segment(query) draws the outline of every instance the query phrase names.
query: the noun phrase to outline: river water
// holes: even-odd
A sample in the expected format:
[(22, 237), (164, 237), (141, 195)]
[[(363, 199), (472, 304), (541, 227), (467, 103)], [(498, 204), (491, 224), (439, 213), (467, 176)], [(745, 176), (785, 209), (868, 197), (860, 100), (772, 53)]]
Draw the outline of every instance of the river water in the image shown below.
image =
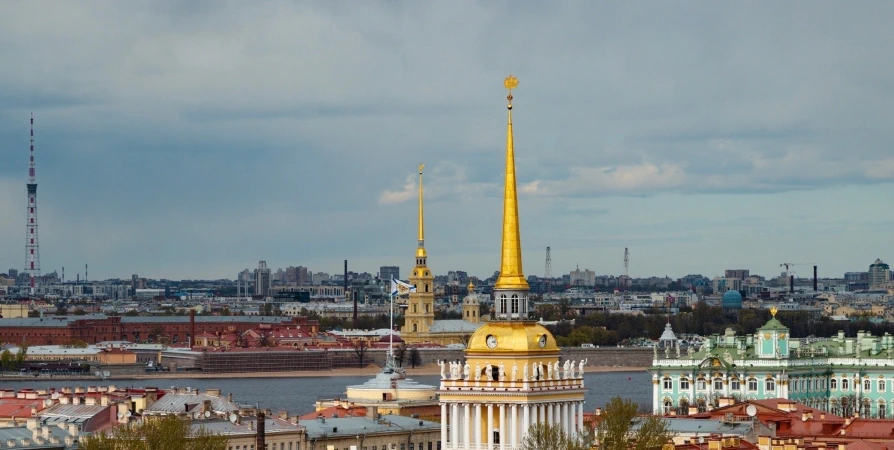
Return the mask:
[[(126, 380), (105, 381), (66, 381), (41, 379), (33, 381), (0, 381), (0, 389), (39, 389), (84, 386), (95, 386), (112, 384), (118, 387), (156, 387), (164, 389), (174, 386), (201, 389), (214, 388), (221, 389), (224, 394), (232, 392), (234, 403), (249, 404), (274, 411), (287, 411), (291, 414), (305, 414), (314, 411), (314, 401), (323, 398), (333, 398), (344, 396), (345, 386), (362, 384), (372, 376), (321, 376), (319, 377), (271, 378)], [(586, 411), (593, 411), (597, 407), (603, 407), (612, 397), (619, 396), (630, 399), (651, 410), (651, 377), (646, 371), (627, 372), (589, 373), (585, 375), (585, 386), (589, 389), (586, 398)], [(410, 377), (419, 383), (437, 386), (440, 377), (436, 375), (421, 375)]]

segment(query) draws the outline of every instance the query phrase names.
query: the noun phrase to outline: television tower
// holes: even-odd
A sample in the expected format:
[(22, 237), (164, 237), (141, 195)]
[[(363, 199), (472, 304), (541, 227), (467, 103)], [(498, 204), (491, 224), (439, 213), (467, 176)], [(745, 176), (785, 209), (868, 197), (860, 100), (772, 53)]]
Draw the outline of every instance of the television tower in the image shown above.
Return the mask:
[(549, 245), (546, 249), (545, 270), (545, 278), (548, 280), (552, 279), (551, 278), (551, 251)]
[(625, 247), (624, 252), (624, 276), (623, 287), (626, 291), (629, 281), (629, 253), (628, 248)]
[(38, 233), (37, 210), (37, 186), (34, 153), (34, 136), (33, 125), (34, 121), (32, 112), (30, 123), (30, 157), (29, 174), (27, 186), (27, 212), (26, 235), (26, 265), (25, 272), (30, 275), (30, 291), (31, 295), (35, 295), (35, 286), (36, 278), (40, 277), (40, 266)]

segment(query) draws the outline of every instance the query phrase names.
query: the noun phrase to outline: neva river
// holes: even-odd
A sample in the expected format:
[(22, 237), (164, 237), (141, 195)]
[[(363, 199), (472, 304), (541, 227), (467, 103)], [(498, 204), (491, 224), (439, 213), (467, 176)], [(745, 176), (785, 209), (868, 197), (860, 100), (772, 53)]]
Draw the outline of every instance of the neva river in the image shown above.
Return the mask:
[[(313, 411), (316, 399), (343, 397), (346, 386), (362, 384), (372, 376), (322, 376), (320, 377), (275, 378), (209, 379), (160, 379), (156, 380), (72, 381), (37, 379), (33, 381), (0, 381), (0, 388), (16, 390), (26, 388), (37, 389), (85, 386), (114, 385), (118, 387), (155, 387), (166, 389), (174, 386), (200, 389), (213, 388), (221, 389), (224, 395), (231, 392), (235, 403), (256, 405), (274, 412), (285, 410), (292, 414), (305, 414)], [(651, 409), (651, 377), (646, 371), (627, 372), (589, 373), (585, 375), (585, 387), (589, 389), (586, 398), (586, 411), (593, 411), (597, 407), (603, 407), (610, 398), (619, 396), (632, 399), (647, 409)], [(438, 385), (440, 376), (434, 375), (419, 375), (410, 378), (423, 384)]]

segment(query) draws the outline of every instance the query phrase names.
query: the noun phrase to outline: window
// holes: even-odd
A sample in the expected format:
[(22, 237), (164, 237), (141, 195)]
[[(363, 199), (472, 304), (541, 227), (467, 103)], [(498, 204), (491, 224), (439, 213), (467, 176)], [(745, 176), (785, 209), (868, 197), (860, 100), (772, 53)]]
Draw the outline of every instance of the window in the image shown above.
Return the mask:
[(671, 402), (669, 401), (665, 401), (664, 404), (664, 414), (668, 416), (673, 409), (673, 406)]
[(757, 382), (757, 380), (751, 377), (748, 381), (748, 390), (751, 391), (757, 391), (758, 387)]
[(884, 402), (880, 402), (878, 405), (878, 417), (881, 418), (887, 418), (886, 408), (886, 404)]
[(511, 298), (512, 300), (512, 310), (511, 312), (516, 315), (519, 311), (519, 301), (518, 296), (519, 295), (513, 294)]
[(863, 390), (866, 392), (870, 392), (871, 390), (871, 382), (869, 379), (865, 379), (863, 383)]
[(505, 314), (507, 311), (507, 298), (505, 294), (500, 296), (500, 307), (498, 311), (498, 313)]
[(772, 379), (767, 379), (765, 385), (765, 390), (766, 392), (770, 392), (775, 391), (775, 380), (771, 378)]
[(830, 389), (833, 390), (837, 390), (837, 379), (833, 378), (830, 381)]
[(672, 388), (672, 381), (669, 377), (665, 377), (663, 380), (663, 389), (666, 390), (671, 390)]
[(807, 391), (811, 391), (813, 387), (813, 379), (808, 379), (807, 382), (807, 388), (806, 386)]
[(698, 379), (696, 384), (696, 388), (699, 390), (706, 390), (706, 381), (703, 379)]
[(690, 388), (690, 383), (688, 379), (684, 378), (683, 377), (680, 381), (680, 389), (683, 390), (689, 390)]
[(731, 382), (731, 390), (736, 391), (742, 390), (741, 389), (740, 381), (737, 379), (733, 379)]
[(886, 390), (886, 381), (884, 380), (879, 380), (878, 383), (878, 392), (885, 392)]
[(716, 380), (715, 378), (713, 385), (714, 385), (713, 389), (719, 391), (723, 390), (723, 383), (722, 379), (718, 378)]
[(849, 379), (845, 378), (843, 378), (841, 382), (841, 389), (845, 391), (849, 390)]
[(409, 442), (409, 450), (415, 450), (415, 444), (411, 442), (410, 444)]

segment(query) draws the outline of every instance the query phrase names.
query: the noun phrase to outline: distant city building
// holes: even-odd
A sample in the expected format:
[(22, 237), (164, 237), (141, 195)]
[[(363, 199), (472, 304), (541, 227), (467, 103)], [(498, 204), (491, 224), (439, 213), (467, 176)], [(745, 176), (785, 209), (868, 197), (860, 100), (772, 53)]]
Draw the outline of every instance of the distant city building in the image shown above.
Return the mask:
[(728, 279), (733, 279), (744, 280), (750, 276), (750, 271), (746, 269), (726, 269), (724, 277)]
[(259, 261), (258, 267), (255, 271), (255, 294), (258, 295), (265, 296), (269, 295), (271, 284), (271, 271), (267, 266), (266, 261)]
[(379, 279), (387, 281), (393, 279), (400, 280), (399, 267), (397, 266), (381, 266), (379, 272)]
[(315, 285), (320, 285), (330, 281), (330, 277), (328, 273), (319, 272), (314, 274), (313, 275), (312, 280), (312, 284)]
[(885, 289), (885, 288), (890, 280), (890, 272), (889, 265), (883, 262), (879, 258), (869, 267), (868, 276), (869, 289), (874, 290)]
[(570, 272), (570, 284), (573, 286), (595, 286), (596, 282), (596, 275), (593, 271), (586, 269), (582, 271), (578, 268), (574, 269), (576, 270)]
[(8, 271), (8, 275), (11, 279), (15, 280), (18, 278), (19, 272), (17, 269), (10, 268)]
[(743, 300), (742, 296), (738, 290), (728, 290), (722, 297), (721, 304), (724, 309), (742, 309)]

